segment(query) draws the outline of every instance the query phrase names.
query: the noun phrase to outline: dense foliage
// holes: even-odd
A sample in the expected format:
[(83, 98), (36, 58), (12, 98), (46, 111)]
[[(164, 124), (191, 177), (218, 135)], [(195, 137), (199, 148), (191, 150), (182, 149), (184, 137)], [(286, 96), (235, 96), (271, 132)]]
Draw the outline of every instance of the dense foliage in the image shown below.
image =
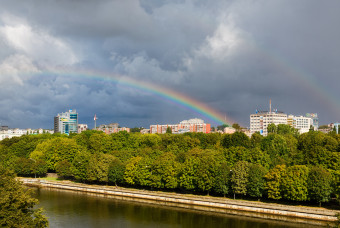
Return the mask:
[(82, 133), (68, 136), (57, 134), (29, 135), (18, 138), (6, 139), (0, 142), (0, 161), (3, 166), (13, 169), (20, 176), (41, 176), (48, 172), (57, 172), (61, 177), (89, 183), (99, 183), (158, 189), (221, 195), (235, 195), (239, 197), (267, 198), (272, 200), (326, 202), (333, 198), (340, 199), (340, 136), (333, 132), (329, 134), (313, 131), (299, 135), (296, 130), (286, 125), (271, 125), (268, 130), (272, 133), (265, 137), (255, 132), (250, 138), (240, 131), (230, 134), (213, 133), (209, 134), (197, 133), (173, 134), (147, 134), (120, 132), (115, 134), (107, 135), (102, 132), (89, 130)]
[(22, 186), (15, 178), (15, 174), (0, 165), (0, 227), (33, 227), (42, 228), (48, 226), (48, 222), (45, 216), (42, 215), (42, 209), (33, 209), (34, 205), (37, 204), (37, 200), (31, 197), (30, 191)]

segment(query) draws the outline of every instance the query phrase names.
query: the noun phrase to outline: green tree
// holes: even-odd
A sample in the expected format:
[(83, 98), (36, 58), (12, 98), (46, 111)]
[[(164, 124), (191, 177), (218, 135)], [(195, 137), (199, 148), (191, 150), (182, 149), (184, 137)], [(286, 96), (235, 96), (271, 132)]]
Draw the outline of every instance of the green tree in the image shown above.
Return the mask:
[(35, 149), (37, 145), (40, 141), (45, 139), (47, 137), (45, 137), (41, 135), (25, 135), (18, 138), (18, 142), (14, 143), (8, 148), (8, 152), (17, 156), (27, 158), (31, 152)]
[[(304, 162), (305, 164), (309, 164), (315, 166), (320, 166), (320, 165), (326, 168), (331, 168), (332, 164), (332, 159), (333, 153), (329, 151), (323, 146), (315, 145), (316, 146), (312, 146), (312, 147), (302, 151), (304, 158)], [(336, 156), (335, 155), (334, 159), (337, 160)], [(336, 162), (335, 165), (337, 165)]]
[(320, 125), (318, 129), (328, 129), (330, 127), (327, 125)]
[(33, 168), (35, 161), (30, 159), (24, 158), (18, 158), (16, 161), (16, 163), (14, 169), (16, 173), (20, 176), (29, 176), (33, 174)]
[(189, 157), (187, 157), (181, 167), (180, 173), (179, 176), (179, 185), (182, 189), (189, 190), (196, 190), (197, 188), (196, 171), (199, 163), (199, 159), (197, 157), (191, 156)]
[(241, 132), (236, 132), (232, 134), (231, 135), (231, 146), (242, 146), (246, 148), (249, 148), (250, 146), (250, 140), (249, 138), (245, 133)]
[(142, 159), (141, 155), (136, 157), (132, 157), (128, 162), (126, 166), (126, 169), (124, 174), (124, 178), (125, 182), (131, 185), (135, 185), (137, 180), (138, 166), (139, 163)]
[(277, 127), (274, 123), (270, 123), (267, 127), (267, 130), (268, 134), (273, 133), (277, 133)]
[(332, 179), (331, 175), (328, 171), (321, 167), (312, 167), (309, 173), (307, 185), (308, 185), (308, 195), (311, 200), (318, 202), (320, 207), (322, 202), (328, 202), (330, 198), (330, 195), (332, 191), (331, 183)]
[(44, 176), (46, 175), (47, 171), (47, 166), (45, 161), (40, 159), (36, 160), (35, 161), (33, 164), (32, 169), (32, 174), (34, 174), (34, 175), (39, 177)]
[(87, 170), (89, 162), (91, 155), (89, 152), (85, 151), (81, 152), (78, 152), (74, 158), (72, 162), (71, 168), (72, 174), (75, 179), (79, 181), (85, 182), (87, 179)]
[(268, 197), (268, 198), (277, 200), (282, 198), (281, 187), (281, 182), (286, 172), (286, 166), (284, 165), (277, 165), (268, 172), (265, 176), (266, 181), (265, 185), (265, 189), (267, 193)]
[(258, 164), (251, 164), (249, 168), (249, 173), (248, 177), (247, 190), (248, 195), (252, 197), (261, 198), (264, 192), (265, 176), (267, 172), (267, 170), (262, 166)]
[(228, 148), (232, 146), (233, 145), (232, 143), (231, 134), (224, 134), (222, 138), (222, 139), (221, 143), (224, 148)]
[(332, 185), (333, 191), (340, 205), (340, 170), (334, 170), (336, 171), (332, 171), (333, 181), (332, 180), (333, 184)]
[(59, 176), (63, 178), (68, 178), (72, 177), (72, 171), (70, 162), (66, 160), (62, 160), (64, 161), (60, 161), (56, 164), (56, 168), (55, 168), (58, 175)]
[(275, 134), (270, 134), (262, 140), (261, 145), (261, 149), (267, 153), (270, 157), (272, 167), (276, 165), (286, 161), (288, 157), (288, 146), (285, 137), (281, 135)]
[(266, 151), (262, 151), (260, 148), (256, 147), (257, 148), (253, 148), (248, 151), (247, 156), (245, 160), (253, 164), (258, 164), (268, 169), (270, 166), (270, 161), (271, 163), (270, 157), (267, 153)]
[(143, 129), (145, 128), (142, 127), (133, 127), (135, 128), (131, 128), (130, 131), (132, 133), (138, 133)]
[(223, 131), (224, 129), (225, 128), (230, 126), (226, 124), (221, 125), (217, 126), (217, 130)]
[(108, 176), (109, 166), (115, 158), (114, 156), (107, 154), (100, 153), (96, 153), (91, 156), (87, 167), (87, 180), (93, 182), (101, 182), (108, 183)]
[(231, 182), (231, 184), (234, 194), (238, 194), (245, 195), (247, 194), (248, 174), (249, 167), (249, 163), (245, 161), (238, 161), (234, 166), (232, 169)]
[(107, 135), (100, 131), (97, 131), (97, 132), (93, 134), (89, 137), (88, 142), (89, 148), (88, 148), (91, 153), (98, 153), (103, 152), (104, 154), (103, 148), (104, 150), (104, 145), (106, 140), (104, 139), (109, 138), (111, 137)]
[(230, 168), (227, 164), (226, 162), (223, 162), (217, 166), (216, 169), (216, 174), (214, 186), (214, 191), (221, 194), (225, 197), (225, 195), (229, 193), (230, 187)]
[(166, 133), (171, 134), (172, 134), (172, 130), (171, 127), (167, 127)]
[(30, 191), (23, 187), (19, 181), (15, 180), (15, 175), (1, 166), (0, 167), (0, 226), (5, 227), (21, 227), (25, 228), (34, 227), (42, 228), (44, 227), (48, 227), (48, 221), (46, 217), (42, 214), (42, 209), (34, 209), (34, 206), (39, 202), (30, 196)]
[(145, 148), (150, 148), (157, 149), (161, 144), (161, 137), (159, 135), (155, 134), (143, 134), (145, 135), (141, 135), (141, 138), (140, 147)]
[(56, 164), (60, 161), (66, 160), (71, 163), (75, 156), (78, 152), (86, 150), (86, 149), (78, 145), (74, 139), (72, 139), (61, 137), (56, 137), (58, 138), (49, 139), (37, 145), (36, 149), (30, 154), (30, 158), (34, 159), (35, 160), (41, 159), (45, 161), (47, 165), (48, 169), (54, 171), (55, 169)]
[(232, 127), (237, 131), (240, 131), (241, 129), (240, 125), (238, 123), (234, 123), (233, 125), (232, 123)]
[(153, 158), (150, 156), (143, 156), (141, 160), (139, 162), (137, 166), (137, 171), (135, 174), (135, 178), (136, 182), (138, 185), (148, 187), (152, 187), (152, 184), (153, 168), (152, 164), (155, 158)]
[(288, 200), (297, 201), (306, 201), (308, 196), (307, 182), (308, 176), (308, 169), (306, 166), (302, 165), (294, 165), (296, 166), (287, 167), (286, 172), (283, 176), (281, 186), (282, 184), (282, 193), (284, 198)]
[(224, 150), (225, 158), (227, 162), (230, 167), (234, 166), (235, 163), (239, 161), (247, 161), (249, 157), (249, 150), (244, 147), (240, 146), (236, 146), (238, 147), (231, 147), (227, 149)]
[(176, 157), (173, 153), (169, 152), (166, 152), (161, 155), (155, 160), (154, 161), (152, 165), (153, 168), (152, 173), (152, 181), (151, 186), (157, 188), (161, 188), (174, 189), (178, 187), (178, 182), (177, 178), (180, 166), (180, 164), (176, 161)]
[(292, 135), (296, 136), (298, 135), (298, 131), (299, 130), (295, 129), (289, 125), (285, 124), (278, 124), (277, 127), (277, 134), (284, 135), (292, 134)]
[(216, 169), (216, 165), (218, 165), (218, 161), (215, 159), (215, 155), (213, 151), (207, 150), (205, 151), (199, 155), (198, 160), (199, 158), (195, 175), (197, 184), (197, 189), (200, 191), (209, 193), (212, 189), (215, 183)]
[(125, 167), (123, 163), (118, 159), (116, 157), (111, 163), (109, 167), (108, 176), (108, 178), (109, 182), (114, 183), (117, 187), (117, 183), (122, 184), (124, 181), (124, 177)]
[(250, 141), (251, 147), (253, 148), (262, 146), (261, 145), (261, 143), (264, 137), (258, 132), (254, 132), (256, 133), (252, 134)]

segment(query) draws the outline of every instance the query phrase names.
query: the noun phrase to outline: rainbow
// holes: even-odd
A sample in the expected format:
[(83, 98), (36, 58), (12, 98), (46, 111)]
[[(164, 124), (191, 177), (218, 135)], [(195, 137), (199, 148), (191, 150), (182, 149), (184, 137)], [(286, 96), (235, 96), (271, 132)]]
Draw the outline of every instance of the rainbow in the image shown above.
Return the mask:
[(176, 104), (185, 109), (188, 109), (193, 112), (207, 118), (212, 121), (216, 124), (225, 124), (229, 125), (234, 122), (231, 118), (226, 116), (209, 106), (188, 96), (173, 90), (154, 84), (148, 82), (140, 81), (124, 76), (125, 75), (112, 74), (101, 72), (96, 72), (87, 70), (83, 71), (79, 70), (61, 69), (53, 69), (53, 71), (47, 71), (36, 73), (29, 74), (31, 75), (42, 76), (60, 76), (65, 77), (86, 78), (92, 80), (96, 80), (112, 82), (121, 85), (128, 87), (134, 88), (141, 91), (150, 93), (155, 95), (168, 101)]
[(270, 62), (278, 69), (282, 71), (284, 75), (289, 76), (292, 82), (297, 81), (308, 90), (311, 91), (310, 96), (314, 97), (314, 100), (317, 100), (318, 102), (326, 104), (328, 108), (338, 115), (340, 115), (340, 103), (336, 96), (332, 94), (329, 89), (323, 87), (316, 79), (313, 75), (287, 58), (280, 54), (255, 42), (254, 40), (248, 40), (247, 43), (259, 53), (265, 59)]

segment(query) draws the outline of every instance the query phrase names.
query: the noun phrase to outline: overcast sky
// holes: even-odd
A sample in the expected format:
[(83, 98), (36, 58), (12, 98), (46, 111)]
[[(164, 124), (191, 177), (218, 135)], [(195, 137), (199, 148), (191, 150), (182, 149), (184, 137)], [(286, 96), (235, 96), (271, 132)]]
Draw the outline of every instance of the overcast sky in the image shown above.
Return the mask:
[(340, 121), (340, 1), (336, 0), (237, 0), (233, 1), (223, 0), (73, 0), (1, 0), (0, 15), (0, 124), (15, 128), (53, 128), (53, 116), (69, 109), (77, 109), (80, 123), (86, 123), (93, 127), (93, 117), (96, 112), (98, 119), (97, 124), (117, 122), (122, 126), (132, 127), (139, 126), (147, 127), (151, 124), (177, 123), (185, 119), (198, 117), (217, 125), (209, 119), (149, 92), (123, 85), (118, 82), (103, 81), (57, 74), (59, 68), (66, 72), (90, 71), (107, 73), (165, 87), (200, 101), (244, 126), (249, 127), (249, 115), (257, 110), (268, 110), (270, 98), (272, 106), (289, 114), (304, 115), (308, 112), (318, 113), (321, 125)]

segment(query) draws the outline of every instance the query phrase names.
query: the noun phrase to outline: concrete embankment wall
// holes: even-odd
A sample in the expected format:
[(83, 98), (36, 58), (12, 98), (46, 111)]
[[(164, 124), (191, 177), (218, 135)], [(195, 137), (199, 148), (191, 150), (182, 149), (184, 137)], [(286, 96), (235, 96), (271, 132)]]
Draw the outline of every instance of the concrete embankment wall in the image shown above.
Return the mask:
[(336, 214), (340, 212), (340, 211), (298, 206), (289, 206), (276, 204), (272, 204), (239, 200), (233, 200), (216, 197), (201, 196), (187, 195), (172, 193), (159, 192), (120, 188), (109, 186), (88, 185), (69, 182), (53, 181), (49, 181), (38, 179), (28, 179), (21, 178), (20, 180), (25, 184), (35, 186), (68, 190), (97, 194), (101, 194), (107, 197), (128, 200), (145, 203), (151, 203), (161, 205), (178, 207), (205, 211), (246, 216), (266, 219), (270, 219), (318, 225), (325, 225), (328, 223), (336, 221)]

